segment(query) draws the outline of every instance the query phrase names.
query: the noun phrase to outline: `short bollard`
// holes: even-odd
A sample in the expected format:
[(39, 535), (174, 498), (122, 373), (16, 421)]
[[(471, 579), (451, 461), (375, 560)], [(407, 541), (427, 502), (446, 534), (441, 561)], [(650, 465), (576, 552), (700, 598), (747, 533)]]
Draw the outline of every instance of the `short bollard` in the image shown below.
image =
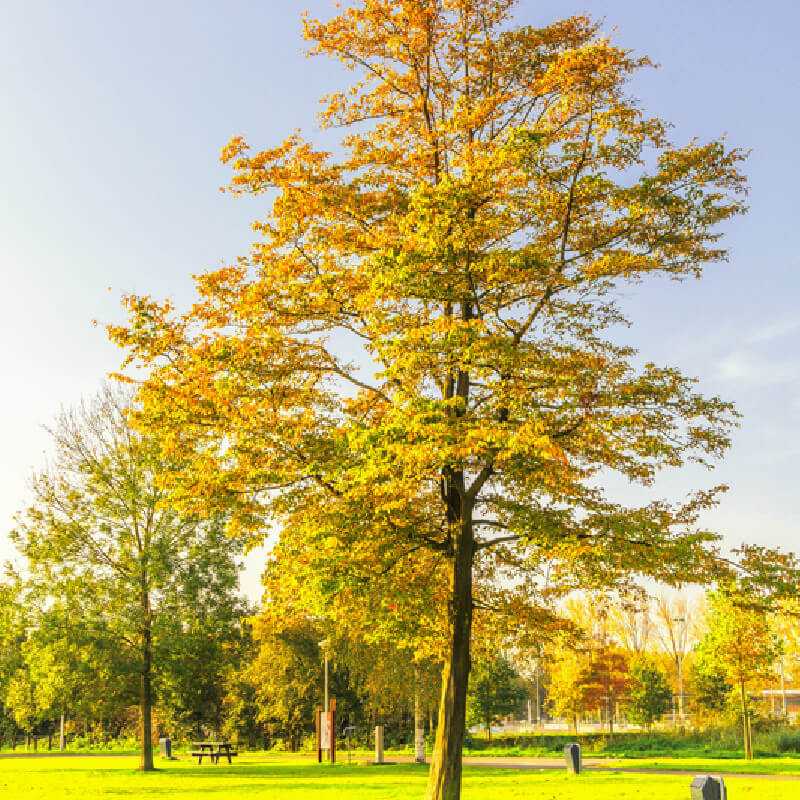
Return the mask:
[(375, 727), (375, 764), (384, 764), (384, 728), (381, 724)]
[(723, 779), (706, 775), (695, 777), (691, 785), (691, 800), (727, 800), (727, 794), (725, 785)]
[(579, 743), (572, 743), (564, 746), (564, 753), (567, 769), (568, 772), (572, 774), (580, 774), (582, 766), (581, 759), (581, 751)]

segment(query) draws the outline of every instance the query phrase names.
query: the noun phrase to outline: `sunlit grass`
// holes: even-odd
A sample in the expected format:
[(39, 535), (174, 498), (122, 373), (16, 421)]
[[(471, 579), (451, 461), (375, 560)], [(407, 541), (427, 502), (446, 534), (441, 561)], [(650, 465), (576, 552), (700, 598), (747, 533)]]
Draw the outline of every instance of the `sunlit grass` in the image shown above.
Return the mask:
[(749, 761), (733, 758), (658, 757), (652, 758), (618, 759), (603, 759), (603, 765), (609, 767), (630, 767), (638, 769), (646, 769), (685, 770), (698, 773), (707, 773), (722, 774), (733, 773), (775, 775), (779, 774), (800, 776), (800, 759), (771, 757)]
[[(158, 760), (159, 771), (147, 775), (136, 771), (136, 758), (95, 756), (8, 758), (0, 759), (0, 797), (4, 800), (90, 800), (94, 798), (175, 798), (181, 800), (230, 800), (253, 797), (300, 800), (315, 798), (351, 798), (355, 800), (386, 800), (423, 798), (427, 768), (408, 764), (377, 767), (357, 764), (318, 765), (307, 757), (242, 754), (233, 766), (197, 765), (187, 759), (169, 762)], [(661, 800), (687, 800), (690, 776), (648, 775), (608, 772), (588, 772), (574, 778), (558, 770), (501, 769), (486, 767), (465, 767), (465, 800), (519, 800), (526, 797), (547, 800), (640, 800), (645, 797)], [(727, 779), (732, 799), (800, 800), (800, 780), (731, 778)], [(707, 767), (698, 771), (720, 771)], [(695, 761), (695, 766), (710, 767)]]

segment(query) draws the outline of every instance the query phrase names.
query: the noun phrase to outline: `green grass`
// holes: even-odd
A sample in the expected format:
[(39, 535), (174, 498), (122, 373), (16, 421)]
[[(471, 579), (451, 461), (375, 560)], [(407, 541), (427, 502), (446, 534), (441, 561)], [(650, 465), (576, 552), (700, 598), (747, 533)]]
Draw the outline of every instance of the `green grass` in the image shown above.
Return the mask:
[[(641, 758), (631, 759), (603, 759), (603, 767), (625, 767), (639, 769), (666, 770), (685, 770), (699, 774), (704, 773), (723, 774), (736, 773), (760, 775), (793, 775), (800, 776), (800, 760), (796, 758), (759, 758), (749, 761), (739, 758), (720, 758), (671, 757)], [(589, 755), (589, 759), (594, 757)]]
[[(318, 765), (302, 757), (245, 754), (232, 766), (197, 765), (189, 761), (159, 762), (159, 772), (148, 774), (137, 773), (135, 758), (90, 756), (10, 758), (0, 759), (0, 797), (4, 800), (90, 800), (97, 798), (133, 800), (168, 797), (178, 800), (235, 800), (259, 797), (265, 800), (338, 800), (412, 800), (423, 797), (427, 768), (411, 765), (377, 766)], [(661, 800), (687, 800), (689, 776), (647, 775), (604, 772), (571, 777), (560, 771), (520, 770), (483, 767), (465, 767), (464, 800), (519, 800), (526, 797), (547, 800), (640, 800), (645, 797)], [(800, 781), (730, 778), (726, 781), (732, 800), (800, 800)]]

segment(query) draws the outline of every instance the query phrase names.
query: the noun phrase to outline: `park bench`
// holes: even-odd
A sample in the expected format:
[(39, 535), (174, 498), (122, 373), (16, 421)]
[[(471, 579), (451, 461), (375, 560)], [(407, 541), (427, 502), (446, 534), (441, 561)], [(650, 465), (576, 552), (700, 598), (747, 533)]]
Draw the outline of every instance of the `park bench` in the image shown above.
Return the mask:
[(198, 758), (198, 764), (202, 764), (203, 757), (208, 757), (212, 764), (218, 764), (221, 757), (226, 757), (230, 765), (232, 762), (232, 757), (238, 756), (238, 752), (234, 750), (232, 744), (228, 742), (193, 742), (191, 756)]

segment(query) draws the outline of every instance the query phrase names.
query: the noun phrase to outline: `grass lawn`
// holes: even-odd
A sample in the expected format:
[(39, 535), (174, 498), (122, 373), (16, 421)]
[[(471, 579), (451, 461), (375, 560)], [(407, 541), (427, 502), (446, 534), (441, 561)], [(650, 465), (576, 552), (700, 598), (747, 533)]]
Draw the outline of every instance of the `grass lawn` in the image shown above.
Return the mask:
[[(687, 770), (697, 774), (720, 774), (737, 773), (767, 775), (791, 775), (800, 776), (800, 760), (796, 758), (765, 758), (750, 760), (725, 758), (721, 759), (688, 757), (684, 758), (672, 757), (660, 757), (656, 758), (610, 759), (597, 760), (599, 765), (610, 767), (626, 767), (640, 769), (667, 770)], [(594, 756), (586, 754), (585, 759), (591, 760)]]
[[(317, 765), (305, 758), (245, 754), (232, 766), (198, 765), (189, 761), (159, 762), (159, 772), (148, 774), (136, 772), (136, 758), (95, 756), (0, 758), (0, 799), (7, 800), (92, 800), (96, 798), (175, 798), (179, 800), (227, 800), (253, 798), (299, 800), (346, 798), (356, 800), (384, 800), (423, 798), (427, 768), (412, 765), (378, 766)], [(644, 797), (660, 800), (686, 800), (689, 794), (689, 776), (588, 773), (573, 778), (560, 771), (519, 770), (482, 767), (466, 767), (464, 800), (640, 800)], [(800, 800), (800, 781), (728, 778), (730, 800)]]

